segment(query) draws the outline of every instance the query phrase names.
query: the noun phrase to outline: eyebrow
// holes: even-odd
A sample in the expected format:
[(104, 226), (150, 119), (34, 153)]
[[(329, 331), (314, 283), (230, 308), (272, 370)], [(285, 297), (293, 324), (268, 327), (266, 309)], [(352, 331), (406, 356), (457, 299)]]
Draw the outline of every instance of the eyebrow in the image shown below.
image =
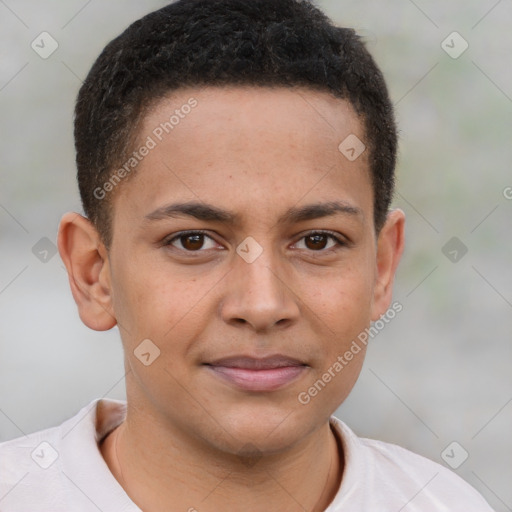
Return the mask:
[[(145, 220), (154, 221), (185, 216), (189, 216), (197, 219), (203, 221), (219, 222), (233, 225), (240, 224), (241, 216), (224, 209), (209, 204), (198, 202), (186, 202), (167, 205), (157, 209), (145, 216)], [(292, 207), (279, 218), (277, 224), (291, 224), (331, 216), (338, 214), (342, 214), (354, 217), (364, 218), (362, 210), (343, 201), (332, 201), (334, 202), (318, 203), (312, 204), (301, 207)]]

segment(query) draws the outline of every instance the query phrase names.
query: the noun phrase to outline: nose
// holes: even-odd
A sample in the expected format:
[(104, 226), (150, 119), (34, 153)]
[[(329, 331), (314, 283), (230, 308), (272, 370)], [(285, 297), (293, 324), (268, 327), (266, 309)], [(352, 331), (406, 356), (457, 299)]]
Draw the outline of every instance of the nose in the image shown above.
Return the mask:
[(278, 328), (284, 328), (295, 323), (299, 317), (300, 311), (296, 297), (292, 290), (284, 271), (268, 255), (269, 251), (265, 251), (255, 262), (248, 263), (236, 254), (234, 266), (225, 281), (225, 294), (221, 306), (221, 317), (227, 323), (234, 326), (247, 326), (257, 332), (267, 331)]

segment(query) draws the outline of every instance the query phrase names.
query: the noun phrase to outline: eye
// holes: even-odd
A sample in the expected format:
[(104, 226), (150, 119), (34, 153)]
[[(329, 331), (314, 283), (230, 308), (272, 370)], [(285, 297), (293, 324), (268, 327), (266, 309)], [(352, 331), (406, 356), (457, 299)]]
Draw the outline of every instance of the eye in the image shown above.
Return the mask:
[[(218, 245), (215, 240), (204, 231), (190, 231), (179, 233), (164, 241), (162, 245), (169, 246), (188, 252), (201, 252), (205, 250), (216, 248)], [(315, 252), (327, 252), (338, 247), (342, 247), (347, 245), (346, 241), (331, 232), (311, 232), (300, 239), (294, 246), (299, 249), (304, 249)]]
[(200, 252), (201, 250), (205, 250), (215, 248), (216, 244), (215, 240), (202, 231), (193, 231), (189, 232), (183, 232), (163, 242), (163, 245), (170, 246), (190, 252)]
[[(308, 234), (300, 239), (299, 243), (303, 241), (305, 247), (297, 247), (301, 249), (303, 248), (311, 250), (315, 252), (327, 252), (331, 249), (338, 247), (346, 246), (348, 244), (346, 242), (337, 236), (332, 233), (328, 232), (313, 232)], [(331, 241), (331, 245), (329, 245), (329, 240)]]

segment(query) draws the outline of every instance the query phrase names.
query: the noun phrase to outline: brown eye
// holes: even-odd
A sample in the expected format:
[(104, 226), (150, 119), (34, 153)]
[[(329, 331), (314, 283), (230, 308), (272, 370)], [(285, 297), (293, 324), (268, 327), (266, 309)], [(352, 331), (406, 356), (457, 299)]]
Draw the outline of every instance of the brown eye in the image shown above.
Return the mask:
[(322, 250), (326, 248), (328, 236), (326, 235), (321, 235), (317, 234), (315, 235), (310, 235), (305, 238), (306, 242), (305, 243), (308, 249), (315, 250)]
[[(348, 245), (342, 239), (328, 232), (315, 232), (307, 235), (300, 239), (299, 244), (303, 243), (305, 245), (302, 247), (298, 247), (301, 249), (306, 249), (310, 251), (317, 252), (327, 252), (331, 249), (342, 247)], [(330, 240), (333, 243), (329, 244)]]
[(174, 248), (188, 252), (201, 252), (202, 250), (214, 248), (216, 244), (212, 238), (206, 234), (201, 232), (190, 232), (186, 233), (182, 233), (163, 243), (165, 244), (163, 245), (175, 247)]
[(179, 238), (183, 247), (188, 250), (192, 251), (201, 249), (204, 244), (204, 235), (198, 234), (193, 235), (184, 235)]

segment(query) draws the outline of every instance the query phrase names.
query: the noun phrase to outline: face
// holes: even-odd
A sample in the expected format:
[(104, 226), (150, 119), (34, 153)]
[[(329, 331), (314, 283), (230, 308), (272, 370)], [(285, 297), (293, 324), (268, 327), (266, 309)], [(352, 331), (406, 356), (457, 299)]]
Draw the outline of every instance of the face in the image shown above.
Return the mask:
[(113, 312), (121, 333), (126, 356), (128, 401), (144, 416), (226, 452), (237, 453), (248, 443), (269, 454), (301, 442), (322, 425), (347, 396), (359, 375), (365, 352), (363, 343), (350, 360), (344, 356), (360, 333), (388, 309), (390, 296), (382, 291), (379, 246), (373, 223), (373, 195), (366, 151), (352, 162), (337, 148), (351, 133), (364, 142), (363, 126), (349, 104), (328, 94), (302, 89), (208, 88), (181, 90), (158, 103), (145, 118), (136, 147), (149, 146), (130, 179), (120, 185), (114, 197), (113, 239), (108, 258), (108, 278)]

